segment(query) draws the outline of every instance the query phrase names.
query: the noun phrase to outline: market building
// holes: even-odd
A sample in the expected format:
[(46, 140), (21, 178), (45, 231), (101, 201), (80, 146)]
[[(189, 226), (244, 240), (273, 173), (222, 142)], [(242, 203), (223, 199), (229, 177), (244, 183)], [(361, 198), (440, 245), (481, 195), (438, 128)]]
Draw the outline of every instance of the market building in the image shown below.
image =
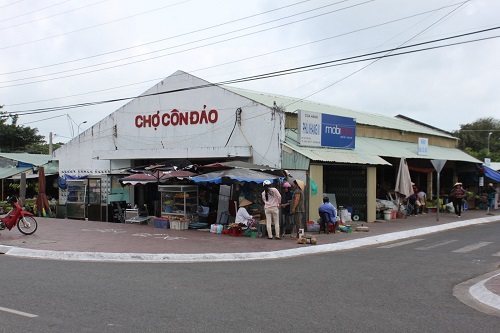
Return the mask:
[[(456, 148), (458, 139), (449, 133), (402, 116), (390, 117), (351, 110), (290, 97), (280, 96), (213, 84), (182, 71), (177, 71), (99, 122), (54, 152), (54, 159), (59, 160), (59, 175), (71, 182), (78, 182), (85, 177), (85, 192), (93, 195), (94, 207), (74, 215), (102, 221), (109, 210), (108, 202), (122, 200), (132, 204), (143, 199), (137, 191), (123, 186), (119, 180), (124, 177), (126, 170), (171, 159), (186, 159), (195, 164), (203, 164), (236, 160), (286, 170), (292, 179), (299, 179), (306, 182), (306, 220), (317, 219), (317, 207), (321, 204), (323, 195), (334, 195), (337, 205), (347, 207), (360, 220), (371, 222), (376, 219), (376, 199), (393, 190), (398, 166), (402, 157), (407, 159), (413, 181), (428, 193), (435, 193), (436, 176), (431, 160), (440, 160), (445, 163), (441, 173), (441, 189), (447, 192), (458, 178), (467, 186), (475, 187), (476, 165), (481, 162)], [(64, 189), (60, 191), (60, 205), (67, 204), (69, 191)]]

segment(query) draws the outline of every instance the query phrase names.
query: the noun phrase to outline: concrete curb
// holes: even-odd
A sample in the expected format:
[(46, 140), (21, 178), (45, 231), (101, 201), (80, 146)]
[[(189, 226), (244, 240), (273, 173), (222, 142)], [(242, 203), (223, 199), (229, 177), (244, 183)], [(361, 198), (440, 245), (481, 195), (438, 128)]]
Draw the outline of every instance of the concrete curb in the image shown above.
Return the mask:
[(499, 220), (498, 216), (487, 217), (469, 220), (465, 220), (434, 226), (373, 236), (335, 243), (291, 249), (268, 252), (228, 253), (175, 254), (169, 253), (162, 254), (144, 253), (116, 253), (94, 252), (54, 251), (35, 250), (15, 247), (3, 246), (0, 245), (0, 253), (18, 257), (44, 259), (78, 261), (100, 261), (125, 262), (181, 263), (208, 262), (221, 262), (277, 259), (329, 252), (348, 250), (361, 247), (381, 244), (427, 234), (473, 225), (477, 225), (494, 222)]
[(500, 275), (500, 272), (498, 274), (483, 280), (475, 284), (469, 288), (470, 295), (478, 301), (484, 304), (494, 308), (500, 311), (500, 296), (497, 295), (488, 290), (485, 286), (486, 282)]

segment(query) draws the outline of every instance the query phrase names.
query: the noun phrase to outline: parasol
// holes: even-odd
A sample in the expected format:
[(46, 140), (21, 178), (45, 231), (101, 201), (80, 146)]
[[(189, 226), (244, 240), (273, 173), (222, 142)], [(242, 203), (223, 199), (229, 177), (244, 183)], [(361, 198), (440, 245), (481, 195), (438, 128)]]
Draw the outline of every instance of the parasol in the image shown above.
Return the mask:
[(403, 156), (400, 161), (397, 177), (396, 181), (395, 192), (397, 192), (405, 196), (406, 197), (408, 197), (413, 194), (412, 182), (411, 179), (409, 170), (406, 159)]

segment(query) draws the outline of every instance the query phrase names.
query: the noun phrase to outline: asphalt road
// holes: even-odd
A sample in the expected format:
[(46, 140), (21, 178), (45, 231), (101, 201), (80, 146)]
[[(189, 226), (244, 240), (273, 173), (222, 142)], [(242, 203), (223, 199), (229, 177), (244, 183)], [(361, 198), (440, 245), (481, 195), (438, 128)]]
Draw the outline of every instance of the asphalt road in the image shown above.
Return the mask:
[(0, 332), (272, 332), (296, 331), (307, 332), (498, 332), (500, 317), (483, 313), (464, 304), (452, 294), (454, 286), (478, 276), (497, 269), (500, 262), (500, 224), (492, 223), (433, 234), (402, 241), (347, 251), (320, 254), (286, 259), (242, 262), (194, 263), (190, 264), (116, 263), (104, 263), (37, 260), (0, 256), (0, 272), (3, 283), (0, 293)]

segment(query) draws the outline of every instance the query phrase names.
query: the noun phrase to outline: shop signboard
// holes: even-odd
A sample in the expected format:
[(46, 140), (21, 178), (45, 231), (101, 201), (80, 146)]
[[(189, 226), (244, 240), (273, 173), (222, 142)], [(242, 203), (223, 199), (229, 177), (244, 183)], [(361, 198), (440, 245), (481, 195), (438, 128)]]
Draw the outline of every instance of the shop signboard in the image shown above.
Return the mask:
[(428, 138), (418, 138), (418, 147), (417, 154), (425, 156), (428, 155)]
[(336, 148), (355, 149), (356, 120), (353, 118), (339, 116), (299, 110), (298, 114), (299, 120), (298, 132), (300, 145), (307, 146), (329, 147)]

